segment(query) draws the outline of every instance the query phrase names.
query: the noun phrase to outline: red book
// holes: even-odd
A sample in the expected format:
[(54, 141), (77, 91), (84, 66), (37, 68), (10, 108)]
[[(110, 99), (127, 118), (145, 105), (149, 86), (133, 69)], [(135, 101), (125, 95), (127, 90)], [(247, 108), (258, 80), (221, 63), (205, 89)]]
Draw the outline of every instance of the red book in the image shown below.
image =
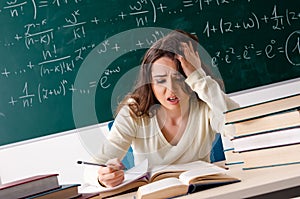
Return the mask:
[(59, 185), (58, 178), (58, 174), (47, 174), (43, 175), (38, 175), (18, 180), (7, 183), (0, 185), (0, 198), (11, 199), (21, 198), (43, 192), (58, 188), (60, 187)]

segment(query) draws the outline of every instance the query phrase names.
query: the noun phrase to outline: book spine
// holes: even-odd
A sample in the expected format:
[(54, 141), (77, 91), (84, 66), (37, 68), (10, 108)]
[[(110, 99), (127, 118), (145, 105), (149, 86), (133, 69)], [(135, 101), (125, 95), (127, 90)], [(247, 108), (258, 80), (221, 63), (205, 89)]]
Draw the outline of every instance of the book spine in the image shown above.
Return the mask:
[(261, 118), (270, 116), (282, 113), (294, 111), (298, 111), (300, 110), (300, 106), (296, 106), (298, 107), (294, 107), (287, 109), (276, 111), (269, 113), (264, 114), (253, 117), (246, 118), (244, 119), (231, 121), (229, 122), (225, 122), (225, 125), (231, 125), (237, 123), (253, 120)]
[(236, 151), (237, 152), (243, 154), (241, 153), (245, 153), (253, 151), (257, 151), (267, 149), (271, 149), (281, 147), (290, 146), (300, 144), (300, 142), (294, 142), (296, 143), (285, 144), (273, 146), (268, 147), (256, 148), (250, 150)]
[(292, 165), (296, 164), (300, 164), (299, 160), (298, 162), (293, 162), (278, 164), (268, 165), (264, 166), (250, 167), (243, 167), (242, 170), (250, 170), (263, 168), (267, 168), (281, 166)]
[(286, 99), (295, 97), (299, 95), (300, 95), (300, 93), (296, 93), (296, 94), (291, 95), (278, 98), (275, 99), (262, 102), (253, 104), (246, 106), (241, 107), (229, 110), (224, 112), (224, 114), (232, 112), (239, 110), (245, 109), (251, 107), (260, 105), (276, 101), (278, 101)]
[(289, 129), (293, 129), (300, 128), (300, 125), (295, 125), (297, 126), (291, 126), (282, 128), (272, 129), (274, 130), (262, 131), (253, 133), (240, 135), (236, 136), (233, 137), (232, 140), (238, 139), (246, 137), (254, 136), (257, 135), (269, 133), (280, 131), (288, 130)]

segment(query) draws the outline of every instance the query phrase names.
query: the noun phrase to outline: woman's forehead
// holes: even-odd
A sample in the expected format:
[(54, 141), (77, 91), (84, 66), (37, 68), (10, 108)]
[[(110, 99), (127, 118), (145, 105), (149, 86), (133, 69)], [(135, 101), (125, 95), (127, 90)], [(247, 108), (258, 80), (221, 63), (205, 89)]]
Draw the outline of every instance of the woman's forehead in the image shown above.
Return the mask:
[(174, 60), (170, 60), (172, 59), (166, 57), (162, 57), (154, 62), (152, 66), (152, 74), (159, 73), (177, 73), (177, 66)]

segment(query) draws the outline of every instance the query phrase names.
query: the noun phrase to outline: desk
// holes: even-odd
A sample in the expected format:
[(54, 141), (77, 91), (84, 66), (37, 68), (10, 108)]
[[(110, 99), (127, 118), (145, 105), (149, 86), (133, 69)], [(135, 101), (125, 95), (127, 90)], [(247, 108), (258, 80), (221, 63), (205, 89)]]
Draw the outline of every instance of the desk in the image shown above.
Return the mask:
[[(295, 165), (279, 166), (278, 167), (268, 168), (249, 170), (246, 171), (242, 170), (240, 165), (235, 165), (229, 166), (228, 174), (241, 179), (241, 182), (210, 189), (199, 192), (181, 197), (179, 199), (206, 199), (210, 198), (217, 199), (227, 199), (241, 198), (252, 197), (260, 195), (290, 188), (300, 186), (300, 163)], [(118, 196), (112, 197), (114, 199), (134, 199), (135, 192), (130, 193)], [(297, 191), (298, 196), (300, 196), (300, 191)]]

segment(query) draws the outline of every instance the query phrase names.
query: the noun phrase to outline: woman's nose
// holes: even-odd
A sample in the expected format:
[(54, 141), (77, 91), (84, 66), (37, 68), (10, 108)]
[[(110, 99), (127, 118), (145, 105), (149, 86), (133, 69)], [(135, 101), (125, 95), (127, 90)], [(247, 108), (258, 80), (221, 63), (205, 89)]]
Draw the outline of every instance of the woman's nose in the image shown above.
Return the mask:
[(168, 78), (166, 88), (167, 86), (167, 89), (171, 91), (175, 91), (178, 85), (177, 86), (176, 80), (173, 79), (175, 78)]

